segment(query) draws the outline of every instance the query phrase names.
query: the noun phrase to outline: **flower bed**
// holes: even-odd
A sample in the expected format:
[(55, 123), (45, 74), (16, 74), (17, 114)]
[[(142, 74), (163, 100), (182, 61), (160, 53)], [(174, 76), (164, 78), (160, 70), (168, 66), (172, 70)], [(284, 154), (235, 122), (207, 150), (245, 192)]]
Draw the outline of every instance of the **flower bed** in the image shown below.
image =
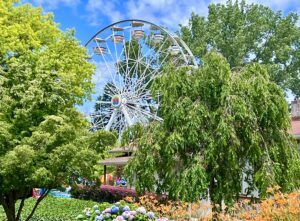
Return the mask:
[(91, 208), (86, 208), (83, 212), (83, 213), (78, 215), (76, 218), (77, 220), (96, 221), (105, 221), (103, 220), (112, 221), (118, 221), (127, 220), (138, 221), (136, 220), (143, 221), (155, 220), (158, 221), (167, 221), (167, 219), (160, 219), (155, 213), (151, 211), (148, 211), (143, 207), (134, 208), (136, 206), (127, 204), (123, 201), (117, 203), (110, 207), (104, 208), (106, 209), (101, 209), (99, 205), (95, 205)]
[[(138, 206), (142, 206), (164, 217), (167, 217), (171, 220), (186, 220), (193, 218), (196, 220), (211, 220), (213, 219), (226, 221), (239, 220), (259, 220), (263, 221), (284, 220), (300, 220), (300, 190), (289, 193), (283, 193), (279, 191), (279, 187), (268, 188), (270, 196), (258, 203), (254, 203), (249, 200), (242, 200), (236, 203), (232, 206), (224, 206), (222, 211), (219, 204), (212, 205), (206, 200), (196, 203), (191, 203), (191, 204), (179, 201), (169, 201), (154, 194), (147, 194), (134, 200), (133, 198), (129, 197), (125, 198), (125, 201), (129, 203), (134, 203)], [(213, 207), (218, 211), (214, 212)]]
[(72, 197), (80, 199), (91, 200), (98, 202), (108, 202), (113, 203), (121, 200), (128, 196), (133, 197), (135, 198), (137, 195), (135, 191), (135, 190), (130, 189), (122, 187), (118, 187), (106, 185), (103, 185), (100, 187), (76, 186), (72, 187), (71, 192)]
[[(129, 203), (135, 203), (135, 205), (144, 207), (149, 210), (153, 211), (158, 214), (159, 214), (164, 217), (167, 217), (171, 219), (184, 219), (189, 217), (188, 208), (188, 203), (177, 200), (177, 201), (169, 201), (167, 195), (157, 195), (153, 193), (149, 193), (134, 199), (133, 197), (128, 197), (124, 198), (125, 201)], [(197, 205), (199, 204), (193, 204), (193, 209), (195, 205), (199, 206)]]

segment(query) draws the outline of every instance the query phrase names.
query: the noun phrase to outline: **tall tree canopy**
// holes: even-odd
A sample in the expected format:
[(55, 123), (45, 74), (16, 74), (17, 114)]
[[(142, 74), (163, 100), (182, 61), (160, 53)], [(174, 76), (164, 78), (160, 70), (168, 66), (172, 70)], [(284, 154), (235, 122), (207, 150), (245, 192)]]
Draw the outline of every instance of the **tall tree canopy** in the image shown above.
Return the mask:
[(233, 1), (229, 0), (226, 4), (210, 4), (207, 18), (196, 14), (192, 14), (188, 26), (181, 26), (180, 31), (183, 39), (189, 46), (195, 55), (200, 58), (209, 51), (213, 50), (222, 53), (229, 63), (231, 68), (241, 67), (254, 62), (268, 65), (268, 67), (271, 79), (284, 89), (290, 89), (296, 96), (300, 97), (300, 79), (299, 75), (300, 67), (300, 29), (297, 25), (298, 17), (297, 13), (291, 13), (285, 16), (283, 16), (281, 11), (275, 12), (269, 8), (262, 5), (254, 4), (249, 5), (242, 1)]
[(266, 193), (267, 186), (280, 185), (285, 191), (300, 186), (300, 162), (296, 144), (288, 132), (290, 125), (288, 106), (281, 88), (271, 81), (266, 65), (250, 64), (239, 70), (232, 71), (229, 64), (224, 57), (216, 53), (208, 53), (203, 59), (203, 65), (198, 69), (192, 69), (187, 75), (188, 67), (177, 70), (168, 67), (165, 73), (154, 83), (153, 87), (159, 87), (163, 95), (161, 102), (161, 113), (164, 120), (162, 123), (155, 123), (144, 129), (143, 135), (135, 141), (139, 148), (134, 157), (129, 163), (126, 169), (131, 181), (140, 192), (146, 191), (167, 192), (171, 198), (195, 201), (206, 195), (206, 189), (210, 189), (210, 195), (213, 201), (219, 202), (223, 199), (227, 202), (237, 199), (242, 189), (243, 174), (247, 174), (246, 181), (249, 185), (249, 193), (256, 187), (262, 196)]
[[(97, 159), (106, 146), (113, 144), (116, 138), (114, 134), (101, 131), (94, 133), (88, 132), (88, 122), (75, 108), (75, 104), (81, 104), (83, 100), (89, 97), (93, 87), (91, 79), (95, 67), (85, 61), (86, 51), (75, 39), (72, 31), (62, 32), (53, 21), (53, 16), (42, 12), (41, 8), (34, 8), (30, 5), (17, 5), (15, 0), (0, 1), (0, 203), (3, 207), (9, 221), (20, 220), (22, 208), (25, 199), (30, 196), (33, 187), (44, 187), (48, 189), (59, 186), (67, 181), (68, 177), (72, 172), (76, 171), (83, 175), (89, 175), (92, 171), (91, 166)], [(17, 212), (15, 204), (18, 199), (23, 199)], [(23, 216), (22, 220), (29, 219), (32, 214), (27, 218)], [(37, 201), (37, 205), (45, 195)]]

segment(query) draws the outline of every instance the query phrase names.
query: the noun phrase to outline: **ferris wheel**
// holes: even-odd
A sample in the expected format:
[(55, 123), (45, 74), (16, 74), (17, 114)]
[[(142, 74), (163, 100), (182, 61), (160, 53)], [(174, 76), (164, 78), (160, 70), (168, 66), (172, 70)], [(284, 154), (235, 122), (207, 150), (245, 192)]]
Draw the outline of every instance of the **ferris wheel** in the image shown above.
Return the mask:
[(155, 92), (151, 91), (151, 86), (154, 80), (163, 73), (163, 67), (167, 64), (178, 67), (188, 65), (197, 67), (197, 63), (193, 55), (188, 47), (177, 35), (162, 27), (146, 21), (134, 19), (130, 20), (119, 21), (104, 28), (97, 33), (85, 44), (89, 54), (88, 60), (96, 66), (96, 71), (93, 80), (96, 85), (96, 90), (93, 96), (93, 101), (86, 104), (89, 108), (86, 114), (92, 124), (91, 129), (94, 130), (102, 129), (107, 130), (116, 130), (120, 137), (127, 128), (135, 124), (146, 125), (153, 121), (162, 121), (163, 119), (157, 114), (161, 95), (158, 90)]

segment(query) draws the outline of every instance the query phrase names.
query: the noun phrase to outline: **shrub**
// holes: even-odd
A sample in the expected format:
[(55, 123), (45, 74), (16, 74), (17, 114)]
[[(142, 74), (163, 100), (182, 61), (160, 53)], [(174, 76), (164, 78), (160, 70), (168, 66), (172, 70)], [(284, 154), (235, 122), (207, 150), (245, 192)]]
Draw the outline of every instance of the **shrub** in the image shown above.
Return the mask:
[(166, 219), (158, 219), (158, 216), (153, 213), (152, 211), (148, 211), (143, 207), (135, 208), (134, 205), (130, 205), (125, 202), (126, 201), (122, 201), (104, 209), (102, 209), (97, 205), (95, 205), (91, 208), (86, 208), (81, 215), (80, 213), (76, 218), (78, 220), (99, 221), (104, 221), (102, 220), (109, 221), (119, 221), (126, 220), (141, 221), (162, 220), (168, 220)]
[(134, 197), (134, 199), (137, 195), (135, 191), (136, 190), (129, 189), (122, 187), (118, 187), (106, 185), (102, 185), (101, 187), (97, 187), (95, 186), (91, 187), (85, 186), (73, 186), (71, 192), (72, 196), (75, 198), (88, 200), (92, 200), (98, 202), (108, 202), (113, 203), (121, 200), (128, 196), (130, 197)]
[[(149, 193), (135, 199), (131, 197), (126, 197), (124, 200), (129, 203), (131, 203), (135, 202), (136, 207), (137, 206), (144, 207), (147, 209), (159, 214), (164, 217), (168, 217), (172, 219), (179, 219), (186, 218), (189, 216), (188, 209), (189, 204), (178, 200), (178, 201), (169, 201), (167, 195), (159, 195), (151, 193)], [(197, 204), (192, 204), (195, 205)]]
[[(41, 203), (33, 216), (29, 221), (74, 221), (77, 215), (78, 215), (78, 211), (82, 211), (85, 207), (92, 207), (96, 202), (75, 199), (57, 198), (48, 195)], [(31, 198), (27, 200), (24, 206), (22, 215), (21, 220), (24, 221), (25, 219), (30, 213), (36, 202), (37, 199)], [(7, 220), (2, 206), (0, 206), (0, 221), (4, 221)], [(16, 202), (16, 207), (18, 208), (20, 201)], [(106, 206), (104, 203), (99, 206), (107, 207), (107, 203)]]

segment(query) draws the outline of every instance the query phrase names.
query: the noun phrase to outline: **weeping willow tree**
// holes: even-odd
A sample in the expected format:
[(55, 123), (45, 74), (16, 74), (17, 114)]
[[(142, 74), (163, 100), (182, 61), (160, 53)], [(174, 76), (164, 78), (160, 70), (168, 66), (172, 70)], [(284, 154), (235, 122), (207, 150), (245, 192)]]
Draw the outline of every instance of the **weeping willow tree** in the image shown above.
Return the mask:
[[(224, 57), (216, 53), (210, 53), (203, 57), (203, 66), (198, 69), (183, 68), (179, 69), (167, 68), (164, 74), (153, 85), (154, 91), (158, 88), (162, 91), (161, 114), (164, 120), (162, 123), (154, 123), (144, 129), (142, 135), (137, 137), (135, 141), (139, 148), (126, 168), (129, 179), (139, 192), (152, 191), (159, 193), (168, 193), (172, 199), (180, 199), (188, 201), (195, 201), (206, 196), (208, 188), (213, 202), (220, 202), (223, 198), (228, 204), (238, 198), (242, 188), (243, 174), (247, 174), (249, 179), (244, 180), (249, 184), (248, 194), (256, 187), (262, 197), (266, 194), (267, 187), (278, 184), (283, 190), (287, 191), (300, 186), (300, 161), (295, 142), (288, 132), (290, 125), (290, 120), (287, 103), (282, 89), (270, 80), (268, 69), (263, 65), (256, 64), (248, 65), (239, 70), (232, 71), (229, 64)], [(191, 70), (191, 74), (186, 73)]]

